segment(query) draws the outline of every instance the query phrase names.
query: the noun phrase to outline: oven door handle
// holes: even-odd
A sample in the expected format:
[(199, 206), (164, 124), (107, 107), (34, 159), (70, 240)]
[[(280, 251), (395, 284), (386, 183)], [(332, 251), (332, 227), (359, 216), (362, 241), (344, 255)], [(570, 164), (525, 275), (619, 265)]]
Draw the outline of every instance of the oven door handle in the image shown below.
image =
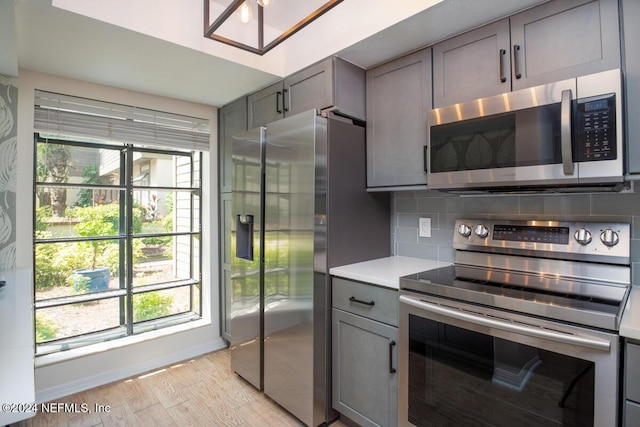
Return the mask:
[(546, 329), (531, 327), (490, 318), (455, 309), (448, 308), (435, 304), (427, 302), (402, 294), (399, 298), (400, 302), (433, 313), (464, 321), (505, 331), (523, 334), (531, 337), (550, 340), (566, 344), (576, 345), (588, 348), (605, 351), (610, 351), (611, 345), (610, 341), (585, 338), (553, 331)]

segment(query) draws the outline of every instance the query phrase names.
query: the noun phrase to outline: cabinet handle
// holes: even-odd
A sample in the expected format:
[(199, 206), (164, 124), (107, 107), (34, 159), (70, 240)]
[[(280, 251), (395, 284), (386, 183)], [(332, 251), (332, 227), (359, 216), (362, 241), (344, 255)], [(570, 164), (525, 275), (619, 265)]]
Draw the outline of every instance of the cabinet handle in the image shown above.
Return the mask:
[(515, 78), (519, 80), (522, 76), (520, 72), (520, 70), (518, 58), (518, 53), (520, 50), (520, 45), (514, 45), (513, 48), (513, 56), (514, 70)]
[(425, 145), (424, 148), (423, 153), (423, 157), (424, 171), (427, 172), (428, 172), (428, 145)]
[[(290, 92), (288, 89), (284, 89), (283, 92), (283, 108), (285, 112), (288, 112), (290, 109), (291, 100), (290, 99)], [(288, 103), (287, 101), (288, 99)]]
[(280, 106), (280, 99), (282, 95), (283, 95), (281, 91), (277, 91), (276, 96), (276, 112), (282, 114), (283, 112), (282, 108)]
[(361, 304), (370, 306), (374, 306), (375, 304), (375, 302), (374, 301), (370, 301), (368, 302), (357, 299), (353, 296), (352, 295), (349, 299), (350, 302), (353, 302)]
[(389, 346), (389, 373), (393, 374), (396, 373), (396, 369), (393, 366), (393, 348), (395, 347), (396, 343), (395, 341), (390, 341)]
[(500, 49), (499, 56), (499, 69), (500, 74), (499, 79), (500, 77), (500, 82), (505, 83), (507, 80), (504, 70), (504, 57), (506, 54), (506, 50), (504, 49)]

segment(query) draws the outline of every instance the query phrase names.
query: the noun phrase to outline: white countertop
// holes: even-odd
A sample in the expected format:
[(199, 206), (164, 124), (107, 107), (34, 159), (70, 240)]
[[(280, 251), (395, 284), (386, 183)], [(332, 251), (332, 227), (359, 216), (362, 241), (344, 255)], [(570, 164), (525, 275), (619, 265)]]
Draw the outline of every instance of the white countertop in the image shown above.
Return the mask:
[(334, 276), (370, 283), (395, 289), (399, 289), (399, 277), (449, 265), (450, 263), (409, 257), (397, 256), (392, 256), (383, 258), (331, 268), (329, 272)]
[(640, 340), (640, 286), (632, 286), (630, 294), (623, 313), (620, 325), (619, 334), (624, 337), (633, 339)]
[(31, 274), (28, 268), (9, 271), (0, 271), (0, 278), (6, 281), (6, 286), (0, 289), (0, 404), (17, 404), (28, 405), (24, 407), (12, 407), (10, 411), (6, 412), (4, 407), (0, 409), (0, 425), (12, 424), (35, 415), (35, 412), (25, 412), (25, 408), (32, 409), (35, 401), (34, 364), (33, 323)]

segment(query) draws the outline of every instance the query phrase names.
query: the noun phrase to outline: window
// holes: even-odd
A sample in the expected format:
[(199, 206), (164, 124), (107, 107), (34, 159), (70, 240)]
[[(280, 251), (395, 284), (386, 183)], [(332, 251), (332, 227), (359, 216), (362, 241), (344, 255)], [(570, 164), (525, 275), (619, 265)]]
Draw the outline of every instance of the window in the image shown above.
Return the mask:
[(208, 125), (194, 130), (194, 120), (180, 117), (178, 127), (175, 116), (114, 105), (53, 94), (38, 92), (36, 98), (34, 192), (34, 250), (36, 355), (41, 355), (123, 337), (198, 319), (202, 314), (201, 253), (201, 170), (203, 150), (208, 147)]

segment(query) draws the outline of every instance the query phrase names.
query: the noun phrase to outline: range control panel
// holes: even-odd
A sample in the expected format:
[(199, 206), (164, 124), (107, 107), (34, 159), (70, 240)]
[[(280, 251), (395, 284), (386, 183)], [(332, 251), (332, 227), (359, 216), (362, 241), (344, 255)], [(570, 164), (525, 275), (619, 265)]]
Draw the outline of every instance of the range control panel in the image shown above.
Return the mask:
[(605, 160), (613, 160), (617, 158), (616, 141), (616, 104), (615, 94), (607, 95), (576, 100), (576, 124), (575, 141), (576, 145), (575, 156), (575, 161), (581, 162)]
[(586, 255), (590, 259), (597, 257), (611, 257), (629, 260), (630, 254), (630, 224), (617, 223), (574, 222), (528, 220), (460, 219), (456, 221), (453, 244), (456, 249), (511, 253), (524, 253), (535, 256), (547, 256), (574, 259), (578, 259)]
[(498, 240), (522, 242), (548, 243), (561, 244), (568, 244), (569, 240), (569, 227), (563, 227), (537, 226), (507, 225), (495, 224), (493, 230), (493, 239)]

